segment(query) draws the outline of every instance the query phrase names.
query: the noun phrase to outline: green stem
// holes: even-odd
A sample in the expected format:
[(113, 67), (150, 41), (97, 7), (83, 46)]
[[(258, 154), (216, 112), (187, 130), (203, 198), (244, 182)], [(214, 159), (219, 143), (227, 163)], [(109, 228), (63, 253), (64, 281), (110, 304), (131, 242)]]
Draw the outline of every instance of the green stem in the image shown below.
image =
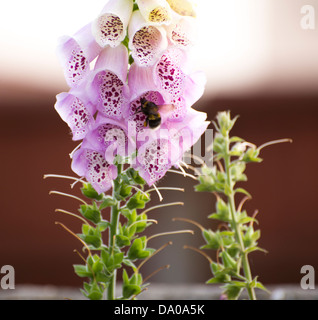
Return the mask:
[[(115, 245), (114, 240), (117, 234), (118, 229), (118, 225), (120, 214), (120, 202), (118, 201), (119, 202), (115, 205), (111, 207), (111, 217), (110, 221), (109, 238), (109, 254), (113, 254), (114, 246)], [(107, 292), (107, 299), (110, 300), (115, 300), (115, 293), (116, 287), (117, 273), (115, 269), (111, 278), (110, 281)], [(114, 181), (114, 185), (112, 193), (113, 198), (114, 198), (116, 193), (118, 190), (120, 186), (120, 175), (122, 171), (122, 164), (117, 165), (118, 172), (118, 176), (116, 180)]]
[(231, 217), (232, 221), (232, 226), (234, 230), (236, 238), (240, 246), (241, 250), (242, 258), (242, 262), (244, 274), (248, 284), (247, 289), (250, 300), (256, 300), (255, 290), (249, 286), (252, 281), (252, 276), (247, 253), (245, 252), (245, 248), (242, 236), (242, 232), (240, 224), (237, 223), (236, 214), (236, 209), (234, 195), (234, 187), (233, 182), (231, 176), (231, 158), (229, 154), (229, 137), (227, 134), (226, 141), (226, 154), (224, 158), (225, 168), (226, 173), (227, 183), (229, 187), (229, 193), (227, 196), (229, 201)]

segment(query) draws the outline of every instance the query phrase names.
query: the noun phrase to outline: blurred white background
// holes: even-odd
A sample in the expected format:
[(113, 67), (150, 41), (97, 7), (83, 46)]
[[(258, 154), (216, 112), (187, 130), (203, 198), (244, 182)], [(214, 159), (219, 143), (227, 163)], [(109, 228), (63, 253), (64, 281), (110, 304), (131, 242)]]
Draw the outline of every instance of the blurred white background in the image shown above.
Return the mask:
[[(309, 92), (318, 89), (318, 30), (302, 30), (300, 23), (302, 17), (301, 8), (305, 5), (312, 5), (318, 13), (318, 3), (314, 0), (226, 0), (219, 1), (212, 0), (198, 0), (198, 16), (199, 28), (198, 41), (194, 51), (195, 67), (205, 71), (208, 78), (208, 89), (205, 96), (215, 96), (226, 93), (235, 95), (267, 90), (272, 93), (287, 92)], [(105, 0), (86, 1), (82, 0), (58, 0), (51, 2), (36, 0), (17, 0), (13, 1), (0, 1), (0, 93), (3, 98), (12, 96), (16, 87), (23, 87), (26, 95), (38, 89), (53, 92), (58, 92), (65, 87), (62, 71), (56, 57), (55, 50), (58, 37), (67, 34), (71, 35), (88, 22), (95, 18), (105, 4)]]

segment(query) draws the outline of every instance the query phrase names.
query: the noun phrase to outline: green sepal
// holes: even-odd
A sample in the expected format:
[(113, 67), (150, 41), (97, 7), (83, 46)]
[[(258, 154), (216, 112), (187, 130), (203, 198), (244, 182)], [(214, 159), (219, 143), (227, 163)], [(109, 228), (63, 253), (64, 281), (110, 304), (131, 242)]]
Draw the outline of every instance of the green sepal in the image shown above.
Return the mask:
[(217, 130), (224, 136), (225, 136), (230, 132), (234, 125), (238, 117), (239, 116), (237, 116), (232, 119), (231, 120), (230, 112), (228, 111), (218, 112), (216, 119), (217, 117), (218, 126)]
[(81, 189), (82, 194), (88, 198), (93, 199), (99, 201), (101, 201), (103, 198), (103, 193), (99, 194), (97, 192), (92, 186), (91, 184), (87, 183), (83, 183), (83, 187)]
[(128, 178), (129, 178), (129, 182), (136, 185), (145, 185), (146, 181), (139, 175), (138, 171), (137, 171), (130, 167), (125, 172)]
[(246, 231), (243, 237), (244, 245), (247, 250), (250, 247), (254, 247), (257, 245), (257, 241), (260, 237), (260, 230), (258, 230), (254, 231), (253, 226), (249, 226)]
[(123, 259), (123, 264), (124, 264), (129, 267), (131, 267), (134, 271), (138, 268), (136, 266), (131, 260), (127, 259)]
[(124, 299), (128, 299), (133, 296), (139, 294), (141, 292), (141, 288), (137, 285), (133, 285), (129, 284), (127, 285), (123, 285), (123, 297)]
[(208, 218), (213, 219), (219, 220), (221, 221), (228, 222), (231, 220), (230, 217), (230, 211), (227, 203), (226, 203), (220, 198), (219, 198), (216, 203), (216, 213), (209, 215)]
[(251, 162), (255, 162), (257, 163), (262, 162), (262, 159), (258, 157), (260, 151), (257, 149), (253, 148), (249, 148), (245, 153), (242, 159), (242, 161), (247, 162), (245, 163)]
[(130, 239), (126, 236), (122, 235), (117, 235), (116, 238), (116, 245), (121, 248), (127, 246), (129, 246), (131, 243)]
[(101, 247), (102, 241), (100, 237), (101, 236), (95, 235), (90, 235), (78, 234), (78, 235), (86, 244), (91, 245), (97, 249)]
[(84, 204), (80, 206), (79, 212), (87, 219), (95, 223), (96, 224), (100, 222), (101, 220), (101, 215), (100, 211), (95, 202), (91, 205), (88, 205)]
[(151, 252), (148, 250), (144, 249), (144, 245), (142, 239), (143, 238), (136, 238), (133, 243), (129, 249), (127, 255), (129, 260), (142, 259), (147, 258), (150, 254)]
[(93, 273), (88, 269), (87, 265), (73, 265), (74, 271), (79, 277), (86, 277), (91, 278), (93, 277)]
[(238, 188), (234, 190), (234, 194), (239, 193), (240, 193), (244, 194), (250, 198), (252, 198), (251, 194), (249, 192), (242, 188)]
[(110, 223), (108, 221), (104, 220), (103, 220), (99, 222), (96, 227), (100, 232), (104, 232), (110, 225)]
[(235, 165), (232, 166), (230, 170), (232, 179), (236, 182), (241, 181), (247, 181), (247, 177), (243, 172), (245, 171), (246, 165), (244, 162), (236, 162)]
[(145, 204), (150, 200), (146, 195), (140, 192), (137, 192), (131, 197), (127, 203), (127, 208), (131, 210), (136, 209), (141, 209), (145, 208)]
[(236, 271), (237, 269), (237, 262), (231, 257), (227, 251), (224, 251), (220, 253), (220, 255), (221, 257), (225, 268), (228, 268)]
[(103, 200), (99, 208), (101, 210), (107, 207), (111, 207), (117, 205), (117, 200), (110, 196), (106, 196), (101, 200)]
[(231, 283), (229, 283), (221, 287), (225, 289), (225, 291), (224, 292), (228, 300), (237, 300), (239, 297), (244, 288), (241, 287)]
[(124, 256), (124, 254), (123, 252), (119, 252), (114, 254), (109, 254), (108, 250), (102, 250), (101, 253), (101, 259), (106, 268), (109, 273), (112, 273), (113, 271), (113, 270), (121, 268)]
[(119, 189), (115, 194), (116, 199), (120, 201), (123, 200), (124, 200), (131, 195), (131, 193), (132, 187), (128, 184), (122, 183), (119, 188)]
[(214, 232), (211, 230), (204, 229), (202, 232), (203, 237), (205, 240), (207, 244), (201, 247), (203, 249), (212, 249), (216, 250), (222, 247), (223, 243), (222, 238), (218, 232)]
[(102, 300), (103, 296), (103, 292), (98, 288), (94, 286), (91, 290), (91, 292), (86, 296), (91, 300)]

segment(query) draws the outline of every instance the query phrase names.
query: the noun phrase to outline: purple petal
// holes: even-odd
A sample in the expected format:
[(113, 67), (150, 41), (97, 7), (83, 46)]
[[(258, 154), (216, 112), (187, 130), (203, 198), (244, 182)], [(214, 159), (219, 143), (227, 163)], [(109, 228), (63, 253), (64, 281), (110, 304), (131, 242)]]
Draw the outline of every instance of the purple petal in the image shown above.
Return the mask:
[(165, 125), (169, 130), (170, 141), (173, 146), (174, 152), (171, 153), (171, 163), (175, 164), (180, 161), (184, 153), (190, 149), (199, 139), (201, 135), (205, 132), (210, 122), (206, 121), (207, 115), (206, 113), (200, 112), (190, 108), (182, 122), (170, 121), (166, 121)]
[(204, 92), (205, 87), (207, 79), (205, 73), (201, 71), (198, 71), (186, 77), (185, 83), (184, 94), (184, 98), (188, 107), (190, 107), (201, 98)]
[(83, 142), (82, 147), (88, 147), (98, 151), (105, 155), (105, 159), (110, 163), (113, 163), (115, 155), (119, 155), (125, 157), (130, 156), (130, 151), (134, 146), (134, 142), (128, 137), (127, 132), (127, 128), (120, 122), (107, 118), (98, 115), (96, 121), (95, 126), (88, 134)]
[(167, 35), (172, 44), (182, 49), (186, 50), (193, 45), (197, 37), (196, 31), (195, 20), (195, 19), (188, 17), (184, 18), (181, 18), (167, 26), (166, 31), (167, 29)]
[(120, 78), (122, 82), (126, 82), (127, 77), (128, 63), (128, 49), (123, 45), (121, 44), (114, 48), (110, 47), (104, 48), (100, 53), (96, 62), (94, 69), (96, 73), (100, 71), (108, 70), (114, 73)]
[(81, 148), (75, 152), (73, 156), (72, 167), (73, 171), (80, 176), (84, 176), (88, 182), (92, 184), (93, 188), (99, 193), (105, 192), (109, 190), (112, 186), (112, 182), (117, 176), (117, 169), (115, 165), (110, 164), (105, 160), (104, 155), (94, 150), (86, 148)]
[(182, 57), (184, 54), (179, 50), (174, 50), (172, 49), (165, 52), (156, 66), (154, 70), (155, 72), (154, 76), (155, 76), (161, 89), (167, 92), (172, 99), (180, 97), (184, 92), (185, 73), (183, 72), (181, 62)]
[(95, 38), (98, 44), (103, 47), (110, 45), (111, 47), (115, 47), (121, 43), (125, 38), (126, 34), (126, 30), (129, 22), (133, 7), (133, 0), (110, 0), (105, 6), (102, 11), (98, 18), (93, 22), (92, 27), (92, 31)]
[(190, 109), (186, 116), (182, 122), (170, 121), (166, 121), (155, 134), (144, 140), (143, 145), (139, 140), (138, 154), (134, 168), (139, 171), (139, 174), (151, 185), (162, 178), (171, 166), (175, 165), (182, 159), (184, 152), (188, 151), (198, 140), (204, 132), (209, 124), (206, 120), (207, 114)]
[(64, 73), (67, 84), (71, 87), (75, 87), (80, 84), (85, 77), (88, 73), (90, 68), (89, 66), (89, 62), (83, 50), (73, 38), (69, 37), (64, 37), (60, 39), (60, 43), (58, 47), (58, 54), (60, 62), (64, 70)]
[(118, 76), (110, 71), (106, 70), (97, 73), (94, 78), (91, 84), (89, 89), (91, 97), (95, 99), (97, 104), (97, 108), (101, 114), (107, 117), (120, 120), (122, 116), (123, 109), (127, 103), (127, 96), (128, 88)]
[(132, 16), (131, 20), (129, 24), (129, 40), (130, 38), (129, 46), (132, 51), (132, 56), (137, 64), (141, 66), (149, 66), (154, 64), (157, 60), (159, 56), (167, 47), (168, 43), (165, 30), (164, 28), (147, 24), (140, 13), (140, 11), (135, 11)]
[(57, 95), (57, 100), (55, 104), (55, 108), (58, 113), (63, 120), (67, 123), (71, 130), (73, 135), (73, 140), (78, 140), (83, 139), (92, 127), (94, 123), (93, 115), (95, 111), (94, 106), (89, 102), (85, 96), (81, 96), (80, 92), (72, 91), (72, 90), (68, 93), (63, 92)]
[(156, 82), (154, 77), (153, 68), (151, 67), (143, 67), (139, 66), (135, 63), (133, 63), (130, 68), (129, 70), (128, 79), (129, 89), (130, 87), (131, 100), (137, 99), (138, 98), (143, 94), (144, 94), (149, 91), (158, 91), (158, 86)]
[(65, 78), (67, 83), (70, 87), (75, 87), (79, 85), (87, 75), (90, 70), (89, 64), (99, 53), (101, 49), (95, 41), (90, 31), (91, 25), (89, 24), (76, 33), (73, 37), (65, 36), (59, 39), (59, 43), (57, 49), (57, 54), (64, 71)]
[(138, 154), (134, 168), (138, 171), (140, 175), (147, 183), (150, 187), (154, 183), (162, 178), (171, 166), (171, 164), (169, 160), (170, 146), (169, 140), (165, 139), (161, 139), (159, 140), (155, 140), (145, 144), (138, 149)]

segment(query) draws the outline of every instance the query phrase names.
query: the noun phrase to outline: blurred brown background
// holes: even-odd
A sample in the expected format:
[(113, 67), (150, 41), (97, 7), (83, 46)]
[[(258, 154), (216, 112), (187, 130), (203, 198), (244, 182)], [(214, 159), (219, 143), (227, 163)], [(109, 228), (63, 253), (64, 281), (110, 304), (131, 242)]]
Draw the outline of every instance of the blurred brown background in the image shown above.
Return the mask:
[[(253, 273), (265, 284), (291, 283), (298, 284), (301, 278), (300, 268), (307, 263), (318, 269), (318, 213), (315, 202), (318, 194), (318, 29), (304, 30), (300, 24), (302, 16), (300, 11), (305, 1), (270, 1), (239, 1), (242, 10), (238, 12), (233, 1), (224, 1), (223, 7), (213, 13), (214, 16), (235, 17), (235, 21), (226, 20), (223, 26), (225, 30), (224, 43), (218, 42), (221, 38), (209, 24), (210, 36), (208, 42), (201, 44), (202, 57), (197, 57), (197, 65), (205, 68), (208, 73), (208, 84), (204, 97), (195, 105), (196, 109), (207, 112), (211, 121), (218, 111), (231, 110), (233, 116), (241, 115), (232, 133), (258, 145), (265, 142), (281, 138), (292, 138), (294, 143), (275, 145), (264, 149), (261, 156), (265, 160), (260, 164), (250, 164), (247, 169), (248, 181), (243, 185), (254, 197), (245, 205), (249, 213), (259, 210), (258, 218), (261, 231), (260, 246), (268, 250), (268, 254), (255, 253), (250, 256)], [(45, 284), (81, 286), (82, 281), (74, 275), (72, 265), (82, 262), (72, 250), (81, 248), (81, 244), (53, 222), (60, 221), (76, 232), (80, 232), (80, 222), (71, 217), (53, 212), (57, 207), (76, 213), (78, 201), (55, 195), (47, 195), (50, 190), (78, 193), (78, 187), (71, 191), (69, 182), (58, 179), (42, 180), (45, 173), (71, 174), (69, 154), (76, 145), (71, 139), (68, 129), (53, 108), (56, 93), (67, 90), (60, 67), (50, 46), (39, 51), (35, 49), (32, 62), (19, 41), (13, 44), (15, 37), (2, 38), (1, 47), (4, 51), (0, 62), (0, 103), (1, 179), (0, 266), (8, 264), (15, 268), (17, 283)], [(174, 243), (143, 266), (145, 276), (161, 265), (170, 264), (172, 268), (163, 271), (153, 278), (154, 282), (184, 283), (191, 282), (202, 283), (211, 277), (207, 261), (199, 254), (182, 248), (184, 244), (199, 246), (204, 243), (197, 228), (194, 235), (177, 235), (154, 239), (149, 245), (157, 248), (171, 239)], [(210, 194), (195, 193), (193, 189), (194, 181), (178, 175), (168, 174), (159, 185), (186, 187), (186, 193), (170, 191), (163, 192), (165, 202), (183, 201), (186, 206), (154, 211), (148, 216), (160, 222), (147, 230), (153, 233), (192, 227), (184, 222), (172, 222), (172, 218), (177, 216), (191, 218), (212, 229), (218, 227), (206, 218), (214, 210), (215, 200)], [(11, 57), (9, 50), (15, 46), (20, 51)], [(308, 0), (306, 4), (312, 4), (318, 13), (317, 2)], [(252, 31), (247, 38), (240, 38), (246, 30)], [(235, 46), (227, 46), (235, 38)], [(154, 204), (158, 202), (154, 193)], [(57, 1), (56, 6), (63, 6)], [(0, 33), (5, 34), (3, 27)], [(217, 52), (213, 60), (213, 52)]]

